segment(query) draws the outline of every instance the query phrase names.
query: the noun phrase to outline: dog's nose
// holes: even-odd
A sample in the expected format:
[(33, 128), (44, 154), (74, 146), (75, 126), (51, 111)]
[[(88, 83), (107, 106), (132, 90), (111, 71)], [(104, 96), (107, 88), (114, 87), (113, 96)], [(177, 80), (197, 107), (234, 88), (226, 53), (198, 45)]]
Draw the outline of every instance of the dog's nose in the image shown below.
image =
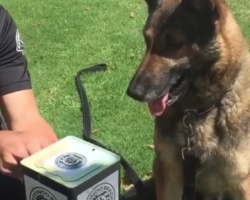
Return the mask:
[(131, 83), (128, 88), (127, 91), (127, 95), (134, 99), (138, 101), (143, 101), (145, 97), (145, 91), (144, 87), (138, 84), (135, 84)]

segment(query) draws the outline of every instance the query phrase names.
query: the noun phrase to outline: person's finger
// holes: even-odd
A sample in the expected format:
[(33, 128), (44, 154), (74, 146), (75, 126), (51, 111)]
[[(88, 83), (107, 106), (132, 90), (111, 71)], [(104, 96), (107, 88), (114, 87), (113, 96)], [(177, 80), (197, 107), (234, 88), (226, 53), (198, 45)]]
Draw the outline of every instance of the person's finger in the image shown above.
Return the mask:
[(3, 152), (0, 161), (0, 171), (5, 175), (15, 178), (20, 178), (21, 176), (21, 170), (19, 166), (17, 161), (16, 160), (10, 152)]
[(11, 169), (15, 168), (14, 167), (14, 166), (9, 167), (7, 163), (6, 165), (6, 162), (2, 159), (0, 159), (0, 170), (2, 174), (7, 175), (8, 175), (8, 176), (12, 174)]
[(53, 135), (51, 139), (52, 139), (52, 143), (54, 143), (58, 141), (59, 140), (57, 136), (55, 135)]
[(49, 140), (47, 139), (42, 141), (41, 140), (40, 146), (41, 144), (41, 149), (43, 149), (49, 146), (55, 142), (53, 140)]
[(41, 150), (42, 148), (39, 142), (37, 141), (33, 141), (31, 142), (26, 145), (26, 149), (29, 155), (31, 155)]
[(11, 152), (2, 152), (1, 159), (1, 167), (6, 168), (11, 168), (17, 166), (18, 164), (17, 160), (14, 158)]
[(21, 144), (19, 145), (14, 148), (13, 149), (11, 152), (13, 156), (16, 160), (18, 163), (23, 159), (29, 156), (28, 151), (27, 151), (25, 146), (23, 145), (25, 144)]

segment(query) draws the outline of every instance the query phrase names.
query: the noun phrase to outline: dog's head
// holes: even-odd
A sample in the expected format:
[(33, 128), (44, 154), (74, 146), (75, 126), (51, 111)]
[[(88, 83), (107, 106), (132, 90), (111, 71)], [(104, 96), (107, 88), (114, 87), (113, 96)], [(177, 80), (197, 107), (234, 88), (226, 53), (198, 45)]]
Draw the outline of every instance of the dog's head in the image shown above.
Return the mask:
[(143, 102), (148, 102), (150, 110), (153, 115), (161, 115), (165, 109), (166, 104), (170, 105), (187, 93), (190, 82), (197, 72), (205, 71), (219, 56), (218, 54), (219, 50), (216, 41), (217, 23), (220, 16), (217, 0), (146, 0), (148, 7), (148, 17), (143, 30), (146, 46), (145, 54), (140, 65), (132, 79), (127, 90), (127, 94), (134, 99)]

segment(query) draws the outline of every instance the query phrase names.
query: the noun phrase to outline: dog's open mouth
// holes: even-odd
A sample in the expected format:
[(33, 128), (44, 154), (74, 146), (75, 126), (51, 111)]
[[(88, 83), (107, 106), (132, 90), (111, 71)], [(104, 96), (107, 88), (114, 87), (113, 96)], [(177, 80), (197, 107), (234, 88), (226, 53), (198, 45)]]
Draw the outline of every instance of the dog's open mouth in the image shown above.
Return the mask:
[(152, 116), (158, 116), (162, 115), (165, 110), (167, 106), (170, 106), (175, 103), (181, 94), (182, 94), (184, 89), (188, 82), (188, 80), (185, 75), (182, 75), (178, 80), (168, 91), (169, 92), (164, 93), (164, 95), (149, 102), (148, 103), (149, 110)]

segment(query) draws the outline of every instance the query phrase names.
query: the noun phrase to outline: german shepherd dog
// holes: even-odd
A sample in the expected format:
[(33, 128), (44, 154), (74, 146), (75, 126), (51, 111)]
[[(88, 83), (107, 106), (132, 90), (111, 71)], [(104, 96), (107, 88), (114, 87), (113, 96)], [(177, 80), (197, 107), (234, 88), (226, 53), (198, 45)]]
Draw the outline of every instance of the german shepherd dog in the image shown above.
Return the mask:
[(239, 26), (224, 0), (146, 0), (148, 8), (148, 15), (143, 31), (146, 47), (145, 54), (127, 89), (128, 96), (140, 102), (147, 102), (150, 112), (155, 118), (155, 131), (154, 135), (155, 155), (152, 179), (155, 183), (157, 200), (181, 200), (183, 191), (183, 148), (188, 147), (195, 155), (199, 161), (196, 173), (196, 191), (202, 194), (206, 200), (223, 199), (225, 194), (229, 194), (233, 200), (250, 200), (250, 70), (250, 56), (247, 42)]

